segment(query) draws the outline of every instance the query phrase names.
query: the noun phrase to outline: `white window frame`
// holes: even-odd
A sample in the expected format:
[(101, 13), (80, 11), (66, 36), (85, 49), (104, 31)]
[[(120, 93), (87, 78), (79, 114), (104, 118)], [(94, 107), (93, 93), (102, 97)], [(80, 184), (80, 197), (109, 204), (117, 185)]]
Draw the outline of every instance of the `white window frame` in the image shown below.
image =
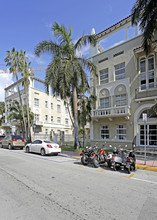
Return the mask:
[(116, 139), (119, 140), (126, 140), (127, 131), (126, 126), (126, 124), (120, 124), (116, 125)]
[[(155, 82), (156, 84), (155, 79), (155, 57), (152, 53), (148, 58), (144, 57), (141, 57), (139, 63), (140, 79), (140, 90), (144, 90), (151, 89), (155, 87)], [(153, 67), (152, 69), (148, 68), (150, 67), (149, 64), (150, 59), (152, 59), (153, 57)], [(145, 61), (144, 65), (142, 67), (141, 64), (143, 62)], [(150, 83), (149, 80), (150, 80), (153, 79), (153, 82)], [(144, 81), (146, 82), (142, 84), (142, 81)]]
[(126, 77), (125, 72), (125, 62), (115, 65), (115, 78), (116, 82), (118, 80), (124, 79)]
[[(106, 139), (105, 140), (110, 138), (109, 125), (102, 125), (100, 128), (100, 139), (104, 139), (102, 140)], [(103, 133), (102, 134), (102, 132), (103, 132)]]
[(35, 107), (39, 107), (39, 99), (35, 98), (34, 99), (34, 105)]
[(65, 118), (65, 125), (69, 125), (69, 119), (67, 118)]
[(103, 84), (110, 82), (109, 81), (109, 79), (108, 68), (104, 69), (99, 71), (99, 75), (100, 85)]
[(61, 117), (57, 117), (57, 123), (60, 124), (61, 124)]
[(45, 115), (45, 122), (49, 121), (48, 120), (48, 115)]
[(59, 112), (60, 114), (61, 110), (61, 105), (57, 104), (57, 112)]
[(35, 122), (39, 122), (39, 114), (34, 114), (34, 118)]
[(115, 98), (115, 106), (117, 107), (122, 106), (126, 106), (127, 104), (127, 95), (126, 94), (122, 94), (120, 95), (116, 95)]
[(109, 106), (110, 108), (109, 97), (103, 97), (105, 98), (100, 98), (100, 109), (109, 108)]

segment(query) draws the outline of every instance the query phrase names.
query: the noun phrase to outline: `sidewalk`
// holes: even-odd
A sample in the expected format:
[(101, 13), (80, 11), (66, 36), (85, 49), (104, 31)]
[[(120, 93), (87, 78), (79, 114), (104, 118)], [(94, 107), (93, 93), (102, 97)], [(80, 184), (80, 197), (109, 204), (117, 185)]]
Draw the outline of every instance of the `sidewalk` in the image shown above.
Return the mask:
[[(144, 160), (136, 159), (136, 168), (139, 169), (144, 169), (148, 170), (157, 171), (157, 160), (147, 160), (146, 162), (146, 166), (145, 164), (144, 166), (145, 162)], [(80, 154), (79, 152), (67, 151), (62, 151), (62, 153), (60, 155), (73, 157), (79, 159), (80, 159)]]

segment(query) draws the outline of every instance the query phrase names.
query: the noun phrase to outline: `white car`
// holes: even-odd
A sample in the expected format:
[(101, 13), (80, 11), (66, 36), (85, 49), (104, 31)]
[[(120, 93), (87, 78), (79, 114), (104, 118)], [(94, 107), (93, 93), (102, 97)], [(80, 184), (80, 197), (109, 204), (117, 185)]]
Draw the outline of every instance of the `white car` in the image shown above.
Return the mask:
[(39, 153), (43, 156), (47, 155), (48, 154), (59, 155), (57, 154), (61, 152), (61, 146), (55, 143), (45, 140), (35, 140), (34, 142), (30, 143), (25, 146), (25, 152), (27, 153), (31, 152), (35, 153)]

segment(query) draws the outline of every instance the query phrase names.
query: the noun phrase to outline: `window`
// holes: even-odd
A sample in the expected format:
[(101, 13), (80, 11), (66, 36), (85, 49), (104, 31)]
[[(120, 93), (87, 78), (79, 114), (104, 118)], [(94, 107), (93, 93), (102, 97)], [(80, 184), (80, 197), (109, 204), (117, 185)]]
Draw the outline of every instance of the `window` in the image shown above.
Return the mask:
[(45, 129), (45, 134), (48, 134), (48, 129)]
[(61, 117), (57, 117), (57, 123), (60, 124), (61, 122)]
[(35, 122), (38, 122), (39, 120), (39, 114), (35, 114), (34, 117)]
[(26, 105), (26, 98), (23, 98), (23, 105)]
[(45, 115), (45, 121), (48, 121), (48, 115)]
[(150, 88), (154, 88), (155, 84), (154, 75), (154, 56), (149, 56), (148, 59), (144, 58), (141, 58), (140, 63), (140, 84), (141, 90), (150, 89)]
[(51, 122), (53, 122), (53, 116), (51, 116)]
[(57, 112), (61, 112), (61, 106), (59, 105), (57, 105)]
[(121, 95), (117, 95), (116, 98), (116, 107), (121, 106), (125, 106), (127, 104), (126, 95), (127, 94), (123, 94)]
[(68, 125), (69, 123), (69, 119), (67, 117), (65, 120), (65, 125)]
[(34, 106), (39, 107), (39, 99), (35, 98), (34, 99)]
[(107, 125), (103, 125), (105, 126), (101, 126), (101, 130), (100, 131), (101, 135), (101, 139), (109, 139), (109, 126)]
[(108, 68), (105, 69), (100, 71), (100, 84), (108, 83), (109, 82), (108, 75)]
[(116, 125), (116, 136), (117, 140), (126, 140), (126, 125)]
[(51, 103), (51, 109), (53, 109), (53, 103)]
[(48, 101), (45, 101), (45, 107), (48, 108)]
[(65, 107), (65, 113), (68, 114), (68, 107)]
[[(157, 146), (157, 125), (146, 125), (146, 144), (150, 146)], [(140, 125), (140, 145), (144, 145), (145, 144), (145, 140), (143, 139), (145, 139), (144, 134), (144, 125)]]
[(125, 63), (121, 63), (123, 64), (119, 64), (115, 66), (115, 80), (120, 80), (124, 78), (125, 78)]
[(101, 109), (105, 108), (109, 108), (109, 97), (105, 97), (107, 98), (101, 98), (100, 101), (100, 107)]

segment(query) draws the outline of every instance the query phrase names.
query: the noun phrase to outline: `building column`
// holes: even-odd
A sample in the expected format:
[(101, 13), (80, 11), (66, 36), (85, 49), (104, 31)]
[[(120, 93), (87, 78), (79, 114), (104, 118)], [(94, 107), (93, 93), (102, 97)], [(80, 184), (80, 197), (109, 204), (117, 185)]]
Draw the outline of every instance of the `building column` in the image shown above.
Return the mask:
[(93, 120), (91, 120), (90, 125), (90, 140), (93, 140), (94, 136), (93, 131)]
[(129, 40), (128, 39), (128, 26), (125, 30), (125, 41)]

